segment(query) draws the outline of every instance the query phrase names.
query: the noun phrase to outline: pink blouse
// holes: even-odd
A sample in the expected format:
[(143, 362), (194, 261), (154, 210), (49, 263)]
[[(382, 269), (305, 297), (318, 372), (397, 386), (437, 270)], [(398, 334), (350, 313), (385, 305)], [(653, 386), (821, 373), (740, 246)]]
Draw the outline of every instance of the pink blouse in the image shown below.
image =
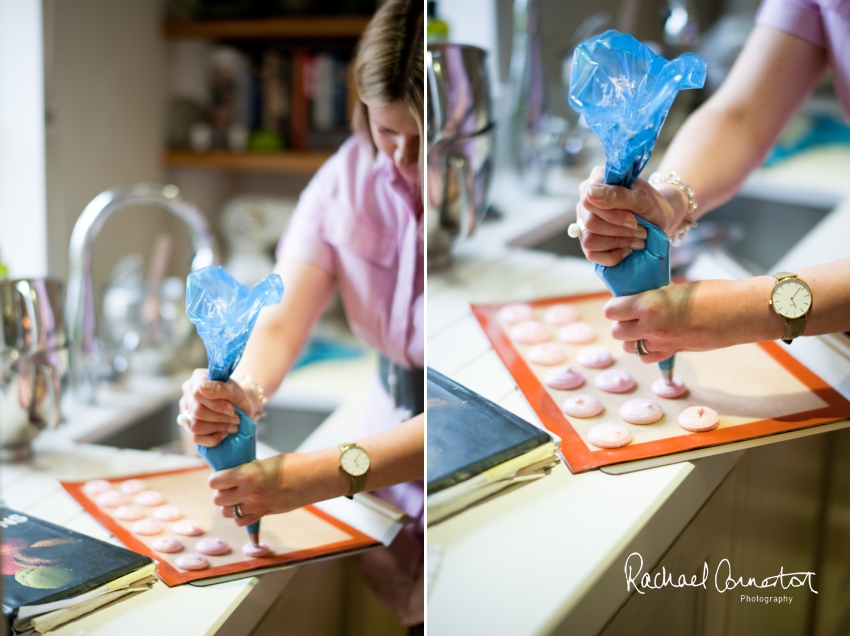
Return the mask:
[(301, 195), (296, 209), (278, 248), (277, 256), (313, 264), (335, 276), (349, 323), (355, 334), (367, 344), (402, 366), (423, 368), (424, 363), (424, 266), (423, 215), (416, 213), (419, 198), (416, 186), (406, 181), (395, 167), (391, 159), (382, 153), (374, 153), (370, 140), (355, 134), (321, 168)]
[[(368, 138), (355, 134), (321, 168), (304, 191), (278, 247), (277, 257), (301, 261), (320, 267), (335, 277), (349, 324), (358, 338), (405, 368), (424, 367), (424, 261), (423, 218), (417, 187), (403, 179), (390, 158), (380, 152), (376, 154)], [(367, 580), (406, 626), (424, 621), (424, 481), (416, 480), (373, 492), (406, 512), (416, 522), (406, 526), (389, 548), (361, 554), (361, 564)], [(369, 433), (389, 429), (405, 420), (376, 376), (367, 404)]]

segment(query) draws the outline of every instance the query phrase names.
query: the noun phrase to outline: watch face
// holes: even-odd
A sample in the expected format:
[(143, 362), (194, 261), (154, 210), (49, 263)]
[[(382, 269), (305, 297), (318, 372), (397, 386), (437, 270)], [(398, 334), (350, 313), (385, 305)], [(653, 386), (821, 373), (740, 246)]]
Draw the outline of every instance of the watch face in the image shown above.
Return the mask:
[(771, 300), (774, 308), (778, 314), (786, 318), (798, 318), (805, 314), (811, 306), (812, 302), (811, 292), (807, 285), (798, 279), (790, 278), (782, 281), (775, 286), (773, 291)]
[(370, 459), (367, 453), (362, 449), (358, 447), (350, 447), (341, 456), (340, 463), (344, 471), (350, 475), (357, 477), (366, 473), (370, 465)]

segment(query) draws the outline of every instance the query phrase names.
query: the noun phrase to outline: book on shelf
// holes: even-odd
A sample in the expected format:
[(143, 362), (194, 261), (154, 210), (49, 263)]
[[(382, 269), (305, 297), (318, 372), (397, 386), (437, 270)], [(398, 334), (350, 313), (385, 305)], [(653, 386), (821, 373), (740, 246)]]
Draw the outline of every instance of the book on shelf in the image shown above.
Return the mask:
[(427, 505), (429, 526), (437, 523), (464, 510), (543, 477), (557, 464), (560, 439), (433, 370), (429, 367), (427, 379), (428, 428), (427, 432), (428, 462)]
[(153, 585), (156, 563), (149, 558), (113, 544), (90, 537), (8, 508), (0, 508), (0, 563), (3, 577), (2, 608), (9, 633), (44, 633), (126, 595), (145, 591)]
[[(241, 50), (233, 46), (217, 46), (210, 50), (208, 64), (211, 70), (208, 82), (209, 106), (205, 107), (201, 96), (190, 98), (185, 95), (176, 95), (172, 98), (169, 114), (168, 139), (173, 150), (191, 147), (196, 151), (227, 150), (234, 152), (332, 151), (339, 147), (351, 133), (350, 124), (357, 97), (352, 71), (351, 50), (337, 47), (330, 50), (319, 50), (298, 45), (292, 49), (276, 42)], [(198, 127), (208, 129), (208, 134), (196, 131)]]

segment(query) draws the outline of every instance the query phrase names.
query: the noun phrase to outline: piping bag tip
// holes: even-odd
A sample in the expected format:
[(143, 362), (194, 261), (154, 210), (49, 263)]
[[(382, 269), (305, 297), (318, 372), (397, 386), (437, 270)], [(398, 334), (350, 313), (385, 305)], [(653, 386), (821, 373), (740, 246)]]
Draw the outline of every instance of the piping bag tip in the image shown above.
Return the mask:
[(259, 544), (259, 538), (260, 522), (258, 521), (246, 527), (248, 532), (251, 542), (255, 545)]
[(675, 355), (669, 358), (658, 363), (660, 368), (663, 379), (668, 382), (672, 382), (674, 375), (673, 377), (675, 362)]

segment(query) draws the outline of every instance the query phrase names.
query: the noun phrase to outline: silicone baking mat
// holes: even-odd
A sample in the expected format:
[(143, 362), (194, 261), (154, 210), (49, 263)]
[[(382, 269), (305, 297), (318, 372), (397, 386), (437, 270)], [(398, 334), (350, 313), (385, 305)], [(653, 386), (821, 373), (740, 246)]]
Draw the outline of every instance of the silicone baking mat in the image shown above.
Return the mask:
[[(148, 556), (159, 562), (157, 572), (165, 583), (171, 586), (199, 580), (301, 561), (379, 545), (378, 541), (310, 505), (288, 513), (264, 517), (261, 522), (260, 539), (271, 547), (271, 555), (260, 558), (248, 558), (242, 552), (242, 546), (249, 541), (247, 531), (221, 515), (219, 508), (212, 503), (212, 490), (206, 485), (211, 470), (205, 466), (200, 467), (106, 479), (117, 488), (127, 479), (143, 479), (150, 489), (162, 492), (167, 503), (181, 507), (183, 518), (197, 521), (204, 530), (203, 534), (193, 537), (180, 536), (171, 532), (172, 522), (160, 522), (165, 531), (155, 536), (138, 536), (129, 529), (134, 522), (120, 520), (113, 516), (114, 508), (103, 507), (83, 491), (84, 481), (61, 482), (64, 488), (96, 519), (130, 549)], [(174, 564), (177, 557), (188, 552), (195, 552), (194, 543), (205, 537), (219, 537), (230, 545), (230, 553), (219, 556), (208, 556), (210, 568), (196, 571), (181, 570)], [(163, 536), (172, 536), (183, 542), (184, 550), (170, 554), (157, 552), (149, 546), (152, 541)], [(154, 507), (145, 507), (146, 517), (153, 518)]]
[[(562, 452), (573, 474), (609, 465), (662, 456), (785, 432), (850, 418), (850, 402), (774, 342), (743, 345), (709, 352), (687, 352), (676, 355), (675, 376), (681, 378), (690, 389), (684, 396), (674, 399), (662, 399), (651, 392), (651, 384), (661, 376), (657, 364), (644, 364), (634, 355), (624, 351), (621, 344), (610, 336), (611, 322), (604, 318), (602, 310), (611, 294), (604, 293), (529, 301), (538, 321), (550, 330), (551, 341), (562, 346), (568, 359), (563, 363), (578, 369), (585, 379), (585, 385), (570, 391), (553, 390), (542, 383), (542, 377), (551, 367), (532, 363), (525, 356), (531, 346), (516, 342), (508, 336), (511, 325), (500, 319), (499, 310), (506, 304), (472, 305), (472, 310), (498, 354), (545, 427), (562, 438)], [(593, 381), (602, 370), (583, 367), (576, 360), (576, 353), (587, 344), (571, 344), (560, 341), (556, 334), (560, 327), (547, 324), (542, 317), (547, 307), (567, 302), (579, 309), (580, 320), (592, 325), (598, 334), (592, 344), (609, 347), (615, 362), (609, 367), (628, 371), (636, 379), (636, 387), (627, 393), (613, 394), (599, 390)], [(597, 448), (587, 441), (587, 431), (601, 422), (624, 423), (633, 434), (633, 441), (625, 447), (607, 450)], [(661, 405), (665, 416), (655, 424), (635, 425), (624, 422), (619, 416), (619, 408), (624, 402), (638, 397), (651, 398)], [(683, 429), (677, 423), (678, 414), (689, 406), (709, 406), (720, 414), (720, 425), (712, 431), (694, 434)], [(579, 393), (593, 395), (602, 401), (606, 409), (596, 417), (583, 419), (566, 416), (559, 406), (566, 398)]]

